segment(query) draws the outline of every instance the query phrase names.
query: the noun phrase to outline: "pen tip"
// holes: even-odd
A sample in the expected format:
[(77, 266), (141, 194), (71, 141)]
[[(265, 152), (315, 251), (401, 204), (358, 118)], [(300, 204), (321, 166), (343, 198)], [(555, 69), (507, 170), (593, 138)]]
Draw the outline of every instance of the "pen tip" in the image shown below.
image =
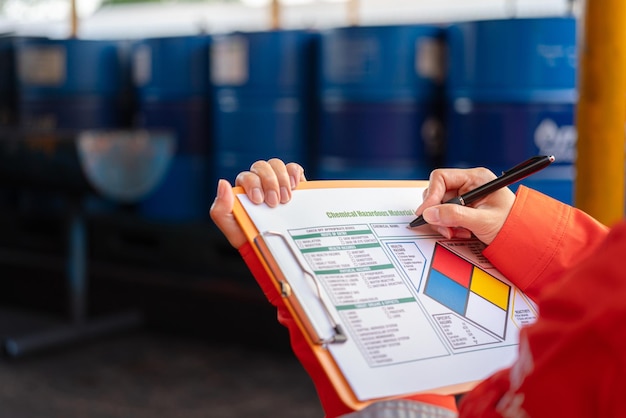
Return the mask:
[(414, 228), (419, 226), (424, 225), (427, 223), (421, 215), (417, 217), (417, 218), (410, 222), (408, 227), (410, 228)]

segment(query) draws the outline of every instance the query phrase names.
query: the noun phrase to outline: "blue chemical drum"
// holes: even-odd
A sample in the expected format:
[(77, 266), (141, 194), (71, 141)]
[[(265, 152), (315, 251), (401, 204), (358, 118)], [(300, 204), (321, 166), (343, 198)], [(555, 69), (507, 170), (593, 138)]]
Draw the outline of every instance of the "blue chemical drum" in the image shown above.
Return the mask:
[(128, 44), (121, 41), (31, 38), (17, 38), (16, 46), (20, 124), (27, 129), (73, 132), (90, 129), (104, 129), (126, 127), (130, 121)]
[(449, 66), (447, 93), (448, 110), (446, 156), (446, 164), (460, 167), (485, 166), (498, 173), (533, 155), (543, 154), (556, 156), (556, 162), (549, 168), (521, 182), (567, 203), (572, 203), (576, 133), (574, 125), (574, 109), (577, 98), (576, 85), (577, 56), (576, 51), (576, 22), (574, 18), (530, 18), (525, 19), (478, 21), (452, 25), (448, 30)]
[(442, 149), (442, 124), (441, 120), (443, 68), (443, 30), (435, 26), (401, 25), (400, 26), (350, 27), (332, 29), (322, 33), (320, 51), (320, 131), (317, 167), (319, 178), (361, 178), (404, 179), (427, 178), (431, 170), (438, 164)]
[(16, 88), (17, 82), (15, 71), (15, 49), (14, 38), (10, 36), (0, 36), (0, 128), (16, 126), (17, 120), (17, 92)]
[(237, 173), (248, 169), (255, 160), (277, 157), (287, 161), (298, 161), (308, 168), (313, 129), (314, 62), (318, 33), (302, 30), (283, 30), (262, 32), (232, 33), (213, 37), (211, 60), (211, 75), (215, 96), (214, 129), (216, 176), (233, 182)]
[(148, 39), (137, 42), (133, 49), (133, 78), (136, 91), (138, 113), (137, 122), (140, 127), (151, 128), (159, 128), (174, 131), (178, 138), (178, 153), (183, 154), (206, 154), (210, 147), (209, 124), (210, 111), (209, 106), (209, 53), (210, 37), (205, 35), (192, 36), (170, 37)]
[(193, 221), (207, 218), (210, 197), (214, 192), (209, 169), (211, 145), (209, 58), (211, 37), (205, 35), (152, 38), (139, 41), (133, 46), (133, 79), (136, 90), (137, 110), (137, 126), (148, 129), (169, 131), (177, 138), (176, 153), (165, 177), (159, 187), (141, 203), (141, 211), (146, 217), (167, 221)]
[(171, 223), (199, 222), (207, 220), (210, 203), (210, 198), (215, 194), (214, 185), (209, 183), (208, 174), (208, 165), (206, 159), (200, 156), (182, 155), (178, 154), (172, 157), (166, 172), (154, 191), (144, 198), (139, 204), (139, 212), (144, 218), (160, 222)]

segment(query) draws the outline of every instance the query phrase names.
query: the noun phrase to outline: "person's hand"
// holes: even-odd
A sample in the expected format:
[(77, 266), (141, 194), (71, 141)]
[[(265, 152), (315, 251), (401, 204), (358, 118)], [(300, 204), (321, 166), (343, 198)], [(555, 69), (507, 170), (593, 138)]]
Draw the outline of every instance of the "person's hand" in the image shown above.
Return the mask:
[[(282, 160), (273, 158), (267, 161), (260, 160), (252, 164), (249, 171), (239, 172), (234, 185), (243, 187), (249, 199), (256, 204), (265, 203), (271, 207), (286, 203), (291, 199), (292, 190), (296, 188), (301, 181), (306, 181), (303, 167), (296, 163), (289, 163), (285, 164)], [(235, 197), (231, 186), (227, 180), (221, 179), (218, 182), (217, 194), (210, 210), (210, 216), (216, 225), (226, 237), (233, 247), (238, 248), (247, 241), (244, 234), (232, 213), (234, 205)]]
[(424, 191), (423, 202), (416, 210), (417, 215), (422, 214), (424, 218), (435, 231), (448, 238), (456, 237), (469, 238), (473, 234), (480, 240), (488, 245), (492, 242), (502, 227), (514, 203), (515, 195), (509, 188), (503, 188), (467, 206), (452, 204), (440, 204), (443, 202), (474, 189), (496, 178), (495, 174), (485, 168), (473, 168), (471, 169), (438, 169), (431, 172), (429, 187)]

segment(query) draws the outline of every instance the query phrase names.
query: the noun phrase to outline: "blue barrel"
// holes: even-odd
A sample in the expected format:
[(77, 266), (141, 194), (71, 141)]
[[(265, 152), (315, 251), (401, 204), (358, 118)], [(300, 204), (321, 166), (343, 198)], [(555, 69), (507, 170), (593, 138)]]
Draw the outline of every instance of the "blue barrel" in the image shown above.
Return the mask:
[(317, 169), (318, 178), (357, 178), (405, 179), (426, 178), (439, 161), (442, 150), (442, 88), (444, 72), (442, 59), (443, 53), (443, 29), (427, 25), (399, 25), (393, 26), (352, 27), (331, 29), (322, 33), (320, 51), (320, 130)]
[(574, 18), (556, 17), (466, 22), (452, 25), (448, 28), (449, 66), (447, 93), (448, 110), (447, 129), (446, 164), (460, 167), (485, 166), (498, 173), (536, 154), (555, 155), (556, 161), (551, 167), (521, 182), (567, 203), (572, 203), (576, 136), (574, 124), (574, 109), (577, 98), (576, 83), (577, 56), (576, 49), (576, 22)]
[(281, 30), (261, 32), (237, 32), (213, 37), (211, 60), (211, 77), (215, 93), (214, 124), (215, 158), (216, 176), (233, 181), (238, 172), (248, 169), (254, 160), (278, 157), (286, 161), (297, 161), (308, 167), (314, 125), (312, 120), (314, 85), (314, 62), (318, 33), (304, 30)]
[(150, 218), (166, 221), (193, 221), (206, 219), (210, 203), (209, 198), (214, 192), (210, 174), (210, 160), (211, 144), (209, 58), (211, 38), (207, 35), (193, 35), (144, 39), (135, 43), (133, 47), (133, 79), (136, 90), (137, 112), (136, 124), (140, 127), (153, 130), (164, 130), (173, 133), (177, 140), (176, 153), (165, 177), (157, 189), (141, 203), (142, 214)]
[(0, 36), (0, 127), (13, 127), (17, 122), (17, 88), (16, 90), (17, 81), (15, 71), (15, 45), (13, 36)]
[(20, 124), (26, 129), (73, 132), (90, 129), (105, 129), (127, 127), (130, 122), (129, 81), (128, 44), (122, 41), (32, 38), (18, 38), (16, 44)]
[(141, 127), (166, 129), (175, 132), (178, 138), (178, 153), (183, 154), (205, 154), (210, 148), (209, 123), (210, 110), (209, 54), (210, 37), (205, 35), (145, 39), (136, 43), (133, 49), (133, 77), (137, 92), (137, 124)]

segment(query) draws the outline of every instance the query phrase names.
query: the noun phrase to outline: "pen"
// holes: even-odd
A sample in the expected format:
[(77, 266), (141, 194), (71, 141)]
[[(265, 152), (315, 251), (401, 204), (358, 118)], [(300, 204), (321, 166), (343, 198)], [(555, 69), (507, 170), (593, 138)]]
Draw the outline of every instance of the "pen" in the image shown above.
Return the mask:
[[(554, 156), (535, 156), (502, 173), (502, 175), (491, 181), (473, 190), (444, 202), (445, 203), (457, 204), (465, 206), (494, 192), (511, 184), (521, 180), (546, 167), (556, 160)], [(408, 225), (412, 228), (423, 225), (427, 223), (421, 214)]]

